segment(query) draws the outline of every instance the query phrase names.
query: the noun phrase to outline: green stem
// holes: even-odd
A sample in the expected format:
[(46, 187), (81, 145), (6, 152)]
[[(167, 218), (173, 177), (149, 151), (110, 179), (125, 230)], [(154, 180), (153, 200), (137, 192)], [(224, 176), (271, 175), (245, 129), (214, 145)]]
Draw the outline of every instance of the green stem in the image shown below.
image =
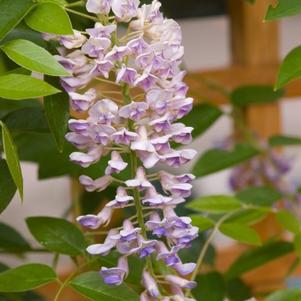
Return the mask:
[[(134, 202), (136, 209), (137, 220), (138, 224), (141, 229), (142, 234), (145, 239), (147, 239), (147, 232), (146, 227), (144, 222), (144, 218), (143, 207), (141, 202), (140, 193), (138, 189), (134, 187), (133, 192)], [(130, 153), (130, 161), (131, 173), (131, 177), (134, 178), (136, 177), (138, 167), (138, 163), (137, 156), (135, 152), (131, 150)], [(122, 93), (124, 100), (125, 103), (127, 104), (131, 102), (131, 98), (129, 92), (129, 86), (125, 84), (122, 88)], [(150, 257), (148, 257), (147, 260), (147, 267), (149, 271), (149, 272), (153, 274), (152, 262)], [(130, 120), (128, 125), (130, 130), (134, 129), (133, 128), (133, 124)]]
[(77, 2), (70, 3), (65, 5), (65, 7), (70, 8), (71, 7), (80, 6), (84, 6), (85, 2), (84, 4), (84, 1), (75, 1)]
[(65, 7), (65, 10), (73, 14), (78, 15), (84, 18), (86, 18), (92, 20), (96, 22), (98, 21), (98, 19), (92, 16), (88, 15), (84, 13), (82, 13), (78, 11), (71, 9), (70, 9), (67, 7)]
[(244, 208), (240, 208), (238, 209), (233, 211), (227, 214), (226, 214), (218, 220), (218, 221), (215, 225), (214, 229), (212, 230), (201, 251), (197, 261), (196, 267), (190, 279), (192, 281), (194, 281), (199, 272), (200, 269), (203, 262), (208, 249), (213, 239), (218, 231), (220, 226), (229, 218), (240, 211), (246, 209)]

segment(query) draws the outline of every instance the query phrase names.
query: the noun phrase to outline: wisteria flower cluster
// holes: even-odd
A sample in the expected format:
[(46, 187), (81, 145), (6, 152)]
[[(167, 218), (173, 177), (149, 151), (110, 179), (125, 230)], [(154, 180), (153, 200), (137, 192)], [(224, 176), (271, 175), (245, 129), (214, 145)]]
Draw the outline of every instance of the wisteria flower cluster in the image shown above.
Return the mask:
[[(96, 180), (82, 174), (80, 181), (87, 191), (103, 191), (113, 182), (119, 185), (115, 199), (109, 201), (97, 215), (91, 214), (77, 217), (77, 221), (84, 227), (94, 229), (107, 225), (110, 221), (114, 210), (134, 206), (136, 210), (136, 215), (123, 221), (123, 229), (111, 229), (103, 243), (90, 245), (86, 250), (93, 255), (106, 255), (115, 249), (120, 255), (117, 267), (112, 268), (102, 267), (100, 273), (107, 285), (120, 285), (126, 278), (129, 272), (127, 260), (130, 255), (137, 255), (147, 260), (142, 279), (145, 290), (141, 295), (141, 300), (194, 300), (185, 296), (184, 289), (192, 289), (196, 283), (185, 279), (196, 267), (196, 263), (182, 263), (178, 254), (181, 249), (190, 247), (191, 241), (198, 236), (198, 228), (192, 226), (190, 217), (179, 217), (175, 211), (176, 206), (181, 203), (190, 195), (194, 178), (193, 174), (174, 175), (164, 171), (149, 173), (148, 170), (160, 163), (177, 168), (190, 161), (197, 152), (191, 149), (172, 149), (172, 143), (188, 144), (191, 140), (192, 129), (177, 121), (192, 110), (193, 98), (186, 97), (187, 87), (183, 80), (185, 73), (179, 69), (184, 52), (180, 26), (173, 20), (164, 18), (160, 10), (161, 4), (156, 0), (149, 5), (139, 6), (139, 0), (87, 0), (86, 10), (99, 19), (93, 28), (89, 28), (84, 32), (74, 31), (74, 36), (49, 36), (45, 38), (57, 40), (60, 45), (57, 59), (73, 76), (61, 77), (61, 84), (69, 94), (72, 109), (78, 112), (83, 118), (69, 120), (70, 131), (65, 138), (80, 150), (72, 153), (69, 159), (85, 168), (96, 163), (104, 156), (111, 156), (104, 174)], [(161, 276), (155, 274), (152, 259), (160, 260), (170, 268), (170, 274)], [(105, 83), (113, 89), (109, 91), (93, 89), (90, 84), (95, 80)], [(127, 169), (131, 170), (132, 178), (122, 181), (113, 176)], [(152, 183), (159, 180), (164, 194), (159, 193)], [(125, 161), (124, 156), (129, 154), (130, 162)]]

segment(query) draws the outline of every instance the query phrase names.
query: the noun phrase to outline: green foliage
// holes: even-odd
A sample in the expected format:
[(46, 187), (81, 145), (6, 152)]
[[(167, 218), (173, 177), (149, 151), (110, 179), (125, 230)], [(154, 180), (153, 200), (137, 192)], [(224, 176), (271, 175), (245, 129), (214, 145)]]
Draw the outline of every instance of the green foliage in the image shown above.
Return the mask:
[(31, 217), (26, 219), (27, 225), (31, 233), (35, 238), (39, 242), (47, 249), (53, 252), (58, 253), (64, 254), (72, 256), (83, 255), (85, 252), (85, 242), (84, 237), (81, 231), (73, 224), (63, 219), (56, 218), (50, 217)]
[(5, 44), (2, 49), (6, 54), (9, 58), (19, 65), (27, 69), (44, 74), (55, 76), (68, 76), (69, 74), (54, 58), (50, 53), (43, 48), (29, 41), (21, 39), (16, 39), (18, 40), (13, 40)]
[(198, 301), (204, 300), (209, 301), (223, 301), (225, 296), (226, 291), (225, 288), (225, 283), (223, 277), (220, 273), (216, 272), (210, 272), (206, 274), (199, 275), (196, 277), (197, 287), (192, 290), (193, 295), (196, 299)]
[(190, 202), (186, 207), (193, 210), (202, 212), (219, 213), (231, 212), (232, 211), (241, 208), (241, 204), (239, 200), (236, 198), (232, 196), (224, 195), (212, 195), (208, 196), (205, 196), (198, 199)]
[(2, 159), (1, 161), (0, 159), (0, 168), (1, 172), (0, 173), (0, 189), (1, 193), (0, 194), (0, 213), (2, 213), (6, 208), (9, 204), (15, 194), (16, 190), (17, 189), (13, 179), (9, 171), (6, 161)]
[(301, 75), (301, 46), (299, 46), (290, 51), (281, 64), (277, 80), (275, 86), (276, 90), (277, 89), (281, 88), (290, 82), (300, 77)]
[(71, 281), (70, 285), (77, 291), (83, 295), (93, 300), (98, 301), (121, 301), (125, 300), (138, 301), (140, 296), (133, 290), (124, 283), (119, 286), (115, 287), (109, 286), (103, 283), (101, 278), (97, 272), (88, 272), (83, 274), (82, 274), (76, 278)]
[(21, 266), (16, 268), (5, 271), (0, 274), (0, 292), (22, 292), (30, 290), (39, 287), (55, 280), (56, 280), (56, 275), (54, 271), (49, 267), (45, 265), (39, 264), (29, 264)]
[(278, 191), (272, 188), (268, 187), (251, 187), (237, 193), (236, 196), (240, 201), (246, 204), (253, 205), (261, 207), (270, 207), (276, 202), (281, 200), (282, 196)]
[(34, 2), (31, 0), (13, 0), (15, 1), (7, 0), (1, 0), (0, 3), (0, 40), (1, 40), (19, 23), (34, 6)]
[(249, 250), (242, 254), (230, 267), (226, 274), (227, 279), (231, 279), (236, 278), (249, 271), (257, 268), (267, 263), (290, 253), (294, 250), (293, 244), (288, 242), (282, 241), (275, 242), (271, 242), (257, 248)]
[(53, 2), (46, 2), (40, 4), (35, 7), (35, 9), (30, 12), (25, 19), (26, 22), (29, 27), (37, 31), (42, 32), (56, 34), (64, 35), (73, 34), (72, 25), (69, 17), (65, 10), (59, 5)]
[(8, 225), (5, 224), (0, 222), (0, 250), (15, 253), (20, 253), (25, 252), (31, 249), (31, 248), (27, 241), (14, 229)]
[(4, 120), (3, 119), (5, 116), (14, 111), (25, 108), (38, 107), (40, 107), (40, 103), (36, 100), (24, 100), (26, 101), (18, 100), (12, 100), (0, 99), (0, 119)]
[(190, 216), (191, 220), (192, 218), (192, 224), (197, 227), (198, 227), (201, 232), (204, 231), (205, 231), (213, 227), (214, 227), (214, 221), (207, 217), (200, 215), (197, 215), (195, 214)]
[(299, 288), (290, 288), (292, 289), (287, 289), (281, 290), (270, 295), (264, 300), (266, 301), (299, 301), (301, 298), (301, 289)]
[(287, 211), (281, 211), (276, 214), (276, 216), (278, 221), (283, 227), (285, 229), (293, 233), (293, 234), (297, 234), (300, 233), (301, 227), (300, 221), (299, 221), (295, 215)]
[(285, 136), (281, 135), (277, 135), (269, 138), (269, 145), (272, 147), (282, 146), (299, 145), (301, 144), (301, 138), (299, 137)]
[(244, 107), (249, 105), (270, 103), (277, 101), (283, 96), (283, 90), (274, 91), (272, 86), (242, 86), (237, 88), (233, 91), (232, 92), (230, 96), (230, 99), (233, 105), (239, 107)]
[(247, 286), (248, 285), (241, 280), (242, 279), (236, 278), (235, 279), (231, 279), (227, 281), (226, 282), (226, 286), (227, 296), (229, 300), (234, 301), (244, 301), (251, 298), (252, 296), (251, 288)]
[(55, 94), (61, 91), (53, 87), (47, 83), (41, 80), (27, 75), (17, 74), (10, 74), (6, 75), (0, 76), (0, 97), (8, 99), (19, 100), (34, 98)]
[(18, 136), (15, 134), (26, 133), (40, 133), (42, 134), (49, 133), (49, 129), (47, 121), (45, 115), (44, 110), (40, 107), (27, 107), (14, 111), (6, 115), (3, 119), (3, 121), (9, 129), (12, 135)]
[(239, 212), (235, 213), (230, 217), (227, 220), (228, 222), (235, 223), (250, 225), (255, 224), (261, 220), (266, 216), (268, 212), (265, 210), (261, 210), (260, 208), (256, 208), (254, 209), (250, 209), (240, 210)]
[(259, 236), (255, 230), (245, 225), (244, 225), (237, 223), (229, 223), (229, 222), (222, 224), (219, 228), (219, 230), (225, 235), (233, 239), (242, 243), (254, 245), (261, 245), (261, 241)]
[(194, 128), (193, 132), (192, 133), (193, 138), (194, 138), (200, 135), (206, 131), (210, 126), (214, 124), (223, 113), (217, 106), (212, 105), (208, 103), (202, 103), (204, 104), (196, 105), (190, 113), (181, 119), (181, 122), (185, 124), (186, 126), (190, 126)]
[(301, 258), (301, 233), (299, 233), (295, 235), (293, 243), (294, 243), (294, 247), (297, 254), (298, 254), (299, 258)]
[(44, 106), (50, 129), (52, 133), (57, 146), (59, 151), (62, 152), (63, 150), (65, 139), (65, 135), (67, 131), (68, 126), (69, 112), (69, 97), (67, 93), (60, 93), (54, 96), (51, 95), (44, 98)]
[(220, 149), (213, 149), (206, 152), (201, 156), (193, 168), (193, 172), (195, 176), (200, 177), (228, 168), (232, 166), (240, 163), (249, 159), (250, 159), (259, 153), (258, 150), (249, 144), (245, 143), (246, 144), (240, 144), (236, 145), (235, 149), (231, 151), (228, 151)]
[(301, 11), (301, 4), (299, 0), (278, 0), (277, 6), (273, 7), (273, 5), (269, 5), (266, 16), (265, 15), (265, 20), (268, 21), (279, 19), (284, 17), (293, 16), (299, 14)]
[(2, 136), (4, 152), (6, 157), (6, 161), (11, 175), (17, 187), (21, 200), (23, 197), (23, 178), (21, 169), (18, 155), (16, 147), (13, 141), (10, 133), (5, 124), (1, 121), (0, 120), (0, 124), (2, 128)]

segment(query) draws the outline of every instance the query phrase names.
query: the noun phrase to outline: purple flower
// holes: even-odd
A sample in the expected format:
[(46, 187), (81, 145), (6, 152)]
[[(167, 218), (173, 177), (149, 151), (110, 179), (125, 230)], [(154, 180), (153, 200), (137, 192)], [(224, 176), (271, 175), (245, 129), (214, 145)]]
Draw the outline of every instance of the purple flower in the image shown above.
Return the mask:
[(128, 205), (129, 202), (134, 200), (134, 198), (133, 197), (128, 195), (126, 190), (122, 187), (118, 187), (117, 191), (117, 195), (116, 195), (115, 199), (106, 204), (107, 207), (119, 208), (123, 208), (124, 206)]
[(134, 83), (137, 75), (137, 71), (134, 68), (126, 67), (124, 64), (121, 69), (118, 71), (116, 79), (116, 83), (120, 83), (121, 81), (126, 83), (130, 85), (131, 87)]
[(87, 248), (87, 252), (92, 255), (107, 255), (116, 245), (116, 241), (115, 239), (111, 239), (119, 232), (115, 229), (111, 229), (108, 234), (103, 244), (95, 244), (91, 245)]
[(82, 46), (82, 52), (93, 58), (97, 58), (101, 59), (104, 57), (105, 51), (109, 48), (111, 44), (111, 40), (107, 38), (96, 38), (90, 37), (86, 43)]
[(131, 54), (136, 55), (138, 55), (145, 52), (149, 47), (149, 46), (142, 37), (141, 37), (134, 39), (128, 42), (127, 46), (131, 53)]
[(65, 35), (61, 36), (60, 41), (61, 44), (68, 49), (78, 48), (81, 47), (86, 40), (86, 37), (76, 30), (73, 30), (74, 34), (72, 35)]
[(107, 53), (105, 57), (105, 60), (108, 60), (113, 62), (122, 60), (127, 54), (128, 54), (129, 50), (126, 46), (117, 46), (115, 45), (112, 49), (112, 50)]
[(75, 92), (70, 92), (69, 94), (71, 102), (71, 106), (73, 110), (81, 112), (83, 111), (87, 111), (96, 99), (96, 90), (94, 89), (90, 89), (83, 94), (79, 94)]
[(128, 22), (131, 19), (137, 15), (137, 12), (139, 4), (139, 0), (112, 0), (112, 9), (118, 21)]
[(132, 132), (126, 129), (127, 128), (123, 128), (113, 134), (112, 137), (115, 143), (117, 144), (121, 144), (130, 145), (131, 142), (137, 139), (138, 135), (134, 132)]
[[(98, 22), (96, 22), (94, 28), (92, 28), (86, 29), (86, 31), (91, 37), (96, 38), (111, 38), (111, 34), (116, 31), (117, 27), (116, 24), (104, 25)], [(98, 3), (102, 0), (96, 0)], [(106, 0), (106, 2), (110, 2), (107, 0)]]
[(118, 266), (115, 268), (110, 268), (102, 267), (100, 273), (104, 281), (104, 283), (112, 286), (116, 286), (121, 284), (128, 273), (128, 269), (127, 258), (125, 257), (121, 257), (118, 262)]
[(103, 225), (105, 226), (108, 225), (111, 219), (112, 215), (113, 212), (111, 208), (107, 207), (104, 207), (102, 211), (96, 215), (91, 215), (91, 214), (83, 216), (79, 216), (77, 219), (77, 222), (83, 226), (88, 228), (95, 229), (96, 229)]
[(128, 180), (124, 183), (129, 187), (136, 187), (142, 190), (143, 189), (149, 188), (152, 187), (152, 184), (147, 180), (145, 176), (145, 172), (143, 168), (141, 167), (139, 167), (137, 171), (136, 176), (134, 179)]
[(198, 284), (194, 281), (190, 281), (186, 279), (173, 275), (166, 275), (164, 279), (174, 285), (178, 286), (182, 288), (186, 288), (191, 289), (193, 288)]
[(83, 175), (79, 178), (81, 184), (83, 185), (88, 192), (96, 191), (100, 191), (104, 190), (111, 184), (113, 180), (112, 180), (111, 176), (107, 176), (107, 175), (94, 180), (87, 176)]
[(129, 220), (125, 220), (123, 224), (123, 228), (119, 233), (119, 235), (116, 235), (117, 242), (116, 243), (116, 247), (119, 253), (124, 254), (130, 255), (136, 253), (140, 250), (141, 246), (141, 239), (140, 235), (141, 229), (139, 228), (134, 228), (132, 224)]
[(89, 167), (92, 164), (98, 161), (100, 158), (102, 154), (102, 149), (94, 148), (95, 149), (91, 149), (88, 153), (76, 152), (71, 153), (70, 156), (69, 155), (71, 161), (85, 168)]
[(91, 69), (90, 73), (96, 76), (102, 76), (106, 78), (109, 78), (109, 74), (112, 68), (113, 68), (113, 64), (111, 61), (107, 60), (97, 60), (96, 58), (94, 67)]
[(147, 91), (154, 86), (157, 80), (157, 77), (146, 71), (145, 73), (144, 73), (135, 80), (134, 85), (140, 87), (144, 90)]
[(114, 120), (118, 113), (118, 107), (115, 102), (109, 99), (103, 99), (98, 101), (93, 105), (89, 111), (89, 121), (96, 123), (109, 124)]
[(131, 103), (127, 105), (120, 108), (119, 112), (119, 116), (124, 118), (129, 119), (136, 121), (140, 119), (146, 114), (146, 110), (148, 109), (148, 104), (144, 102), (131, 102)]
[(128, 165), (128, 163), (124, 162), (122, 158), (118, 152), (117, 151), (113, 151), (111, 155), (111, 160), (108, 161), (108, 166), (105, 171), (105, 175), (109, 175), (113, 173), (119, 173), (125, 169)]
[[(86, 4), (86, 8), (88, 12), (96, 14), (107, 14), (110, 12), (112, 0), (88, 0)], [(100, 23), (95, 23), (98, 24)]]
[(144, 269), (142, 276), (142, 280), (143, 284), (150, 296), (155, 297), (153, 298), (157, 298), (160, 296), (160, 292), (156, 283), (156, 282), (149, 273), (145, 270)]

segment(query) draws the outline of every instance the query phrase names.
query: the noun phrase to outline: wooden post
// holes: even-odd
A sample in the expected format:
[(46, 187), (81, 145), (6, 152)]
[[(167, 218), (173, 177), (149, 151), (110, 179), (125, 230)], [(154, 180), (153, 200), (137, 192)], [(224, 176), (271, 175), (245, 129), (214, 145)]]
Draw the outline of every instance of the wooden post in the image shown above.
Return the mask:
[[(254, 4), (250, 4), (246, 1), (228, 0), (230, 20), (232, 60), (233, 64), (248, 67), (257, 67), (263, 70), (271, 68), (279, 63), (279, 49), (278, 26), (277, 22), (270, 22), (264, 23), (263, 21), (268, 5), (272, 2), (269, 0), (257, 0)], [(268, 104), (249, 107), (246, 111), (245, 115), (248, 125), (254, 130), (259, 133), (262, 138), (266, 138), (271, 135), (281, 132), (281, 124), (279, 104)], [(261, 84), (261, 77), (257, 78), (258, 84)]]

